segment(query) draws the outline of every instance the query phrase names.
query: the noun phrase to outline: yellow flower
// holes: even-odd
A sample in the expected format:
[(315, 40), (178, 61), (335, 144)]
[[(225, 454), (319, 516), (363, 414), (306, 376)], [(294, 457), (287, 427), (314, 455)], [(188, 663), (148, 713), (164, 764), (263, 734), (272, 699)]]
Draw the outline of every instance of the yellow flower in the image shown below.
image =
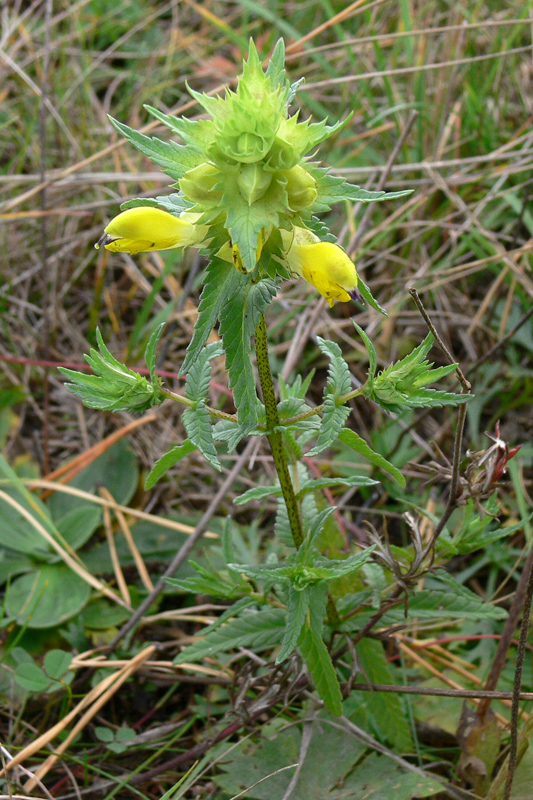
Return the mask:
[(292, 233), (281, 231), (282, 239), (287, 248), (285, 259), (290, 271), (302, 277), (314, 286), (327, 301), (331, 308), (334, 304), (334, 300), (345, 302), (357, 299), (357, 290), (358, 278), (355, 265), (342, 248), (338, 245), (333, 243), (320, 241), (312, 232), (302, 228), (295, 227)]
[(192, 245), (199, 246), (205, 238), (208, 230), (207, 226), (199, 226), (194, 224), (199, 215), (183, 213), (180, 218), (158, 208), (150, 207), (138, 207), (124, 211), (114, 218), (106, 227), (104, 233), (95, 246), (97, 250), (101, 245), (113, 252), (126, 252), (132, 254), (150, 251), (170, 249)]

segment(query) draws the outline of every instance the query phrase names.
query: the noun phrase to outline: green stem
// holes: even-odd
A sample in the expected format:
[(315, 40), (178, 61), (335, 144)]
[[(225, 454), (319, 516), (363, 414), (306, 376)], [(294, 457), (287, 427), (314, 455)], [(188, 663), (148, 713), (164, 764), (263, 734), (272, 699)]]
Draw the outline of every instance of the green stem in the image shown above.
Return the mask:
[[(162, 393), (167, 398), (185, 405), (191, 408), (196, 407), (196, 402), (182, 395), (163, 388)], [(208, 405), (204, 406), (208, 412), (214, 416), (237, 423), (237, 416), (214, 408)]]
[(278, 429), (280, 422), (269, 359), (266, 323), (264, 314), (262, 313), (255, 332), (255, 344), (258, 370), (266, 413), (267, 436), (271, 449), (283, 496), (286, 504), (291, 531), (295, 546), (298, 550), (304, 540), (304, 534), (300, 512), (292, 481), (289, 472), (286, 456), (283, 446), (282, 435)]

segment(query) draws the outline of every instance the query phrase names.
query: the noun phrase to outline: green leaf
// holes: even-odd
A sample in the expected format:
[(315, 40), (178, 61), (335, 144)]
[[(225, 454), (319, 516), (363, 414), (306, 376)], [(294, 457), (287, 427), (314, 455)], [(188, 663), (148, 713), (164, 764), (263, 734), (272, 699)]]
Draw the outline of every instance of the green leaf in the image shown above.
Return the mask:
[[(388, 740), (399, 752), (411, 752), (412, 742), (409, 724), (400, 699), (398, 695), (390, 693), (370, 692), (362, 692), (365, 706), (371, 718), (371, 724), (381, 740)], [(357, 655), (363, 676), (371, 683), (393, 684), (394, 680), (385, 656), (381, 642), (363, 638), (356, 645)]]
[(98, 328), (96, 334), (99, 352), (91, 348), (90, 355), (85, 357), (95, 374), (88, 375), (62, 367), (58, 368), (61, 373), (73, 382), (66, 384), (66, 388), (74, 394), (80, 397), (85, 405), (91, 408), (116, 411), (123, 410), (132, 411), (140, 413), (162, 402), (166, 398), (161, 390), (161, 382), (153, 371), (155, 381), (151, 382), (115, 359), (107, 348)]
[(219, 573), (212, 572), (193, 561), (189, 559), (189, 564), (197, 573), (197, 575), (183, 579), (177, 578), (165, 578), (167, 583), (177, 589), (193, 594), (205, 594), (214, 597), (221, 597), (228, 598), (241, 597), (244, 591), (250, 593), (245, 584), (230, 580)]
[(255, 611), (246, 610), (241, 616), (234, 618), (212, 632), (207, 632), (200, 640), (184, 649), (174, 660), (175, 665), (186, 662), (196, 662), (207, 656), (213, 656), (218, 653), (242, 647), (246, 647), (255, 650), (273, 647), (281, 642), (285, 631), (286, 619), (286, 611), (282, 609), (268, 607)]
[[(493, 620), (505, 619), (508, 615), (505, 609), (485, 602), (479, 597), (465, 587), (461, 587), (461, 593), (454, 591), (441, 591), (429, 589), (420, 590), (409, 598), (409, 618), (418, 617), (422, 619), (447, 618), (462, 618), (476, 620), (484, 619)], [(400, 619), (404, 620), (404, 608), (398, 608), (387, 611), (387, 618), (397, 621)]]
[(197, 449), (195, 445), (187, 438), (182, 444), (174, 447), (159, 459), (154, 465), (145, 481), (145, 489), (150, 489), (169, 469), (186, 456)]
[(339, 486), (348, 487), (377, 485), (380, 482), (364, 476), (360, 475), (350, 477), (346, 478), (336, 477), (311, 480), (305, 483), (297, 494), (297, 497), (302, 497), (310, 492), (327, 487)]
[(31, 628), (48, 628), (55, 627), (74, 616), (86, 605), (90, 596), (90, 586), (76, 574), (62, 564), (44, 565), (31, 573), (16, 578), (8, 587), (5, 598), (5, 608), (8, 614), (16, 620), (17, 624)]
[(249, 277), (234, 270), (239, 279), (232, 294), (226, 298), (226, 302), (220, 313), (220, 332), (223, 342), (229, 376), (229, 384), (234, 394), (234, 398), (240, 425), (249, 432), (257, 425), (257, 398), (255, 378), (251, 357), (251, 338), (255, 331), (261, 315), (276, 293), (276, 284), (270, 279), (263, 279), (254, 284)]
[(197, 165), (198, 159), (196, 155), (187, 148), (172, 141), (167, 142), (154, 137), (149, 137), (110, 117), (109, 118), (112, 124), (125, 138), (152, 161), (160, 166), (164, 172), (172, 178), (178, 180), (190, 169)]
[(239, 496), (235, 497), (233, 501), (234, 505), (243, 505), (253, 500), (260, 500), (272, 496), (281, 496), (282, 492), (280, 485), (269, 485), (267, 486), (258, 486), (248, 490)]
[(351, 375), (348, 365), (344, 359), (342, 352), (338, 344), (332, 341), (323, 339), (319, 336), (317, 336), (318, 345), (322, 353), (328, 357), (330, 361), (328, 369), (328, 379), (326, 391), (337, 397), (347, 394), (351, 389)]
[(309, 591), (306, 587), (301, 591), (297, 591), (294, 587), (290, 586), (288, 596), (288, 613), (286, 623), (286, 627), (281, 649), (276, 659), (276, 665), (285, 660), (295, 648), (305, 622), (309, 604)]
[(147, 366), (150, 372), (150, 379), (153, 384), (155, 384), (157, 380), (156, 369), (156, 348), (166, 323), (161, 323), (152, 333), (147, 343), (144, 355)]
[[(409, 407), (439, 407), (449, 405), (456, 405), (470, 401), (474, 395), (451, 393), (425, 388), (426, 385), (435, 381), (454, 371), (457, 364), (446, 365), (435, 369), (425, 358), (433, 343), (433, 338), (431, 334), (407, 356), (375, 375), (375, 364), (371, 366), (368, 378), (363, 387), (364, 396), (376, 402), (386, 410), (398, 413)], [(365, 341), (368, 350), (368, 340), (365, 334)], [(362, 336), (362, 330), (356, 326)]]
[(342, 577), (361, 568), (370, 558), (376, 546), (372, 546), (367, 548), (362, 552), (349, 556), (345, 559), (329, 559), (321, 557), (314, 559), (313, 566), (319, 574), (323, 571), (323, 577), (329, 579)]
[(187, 350), (186, 356), (180, 371), (181, 376), (186, 374), (197, 359), (209, 337), (222, 309), (226, 302), (227, 297), (232, 295), (239, 283), (239, 273), (231, 263), (215, 257), (210, 262), (206, 268), (203, 288), (198, 308), (199, 314), (195, 326), (193, 336)]
[(307, 622), (302, 631), (298, 644), (304, 658), (317, 692), (328, 710), (336, 716), (340, 716), (342, 712), (342, 696), (335, 669), (328, 651), (320, 635), (316, 633)]
[(211, 377), (211, 371), (210, 360), (221, 355), (223, 351), (221, 343), (217, 342), (206, 346), (199, 351), (197, 357), (188, 370), (185, 391), (186, 397), (194, 401), (205, 400), (209, 389)]
[(72, 660), (72, 655), (64, 650), (54, 649), (47, 652), (44, 658), (44, 669), (50, 678), (58, 681), (64, 678), (67, 673)]
[(343, 405), (337, 406), (335, 398), (332, 394), (328, 394), (325, 399), (321, 428), (316, 445), (305, 454), (309, 457), (317, 455), (336, 441), (350, 413), (350, 409)]
[(369, 306), (383, 315), (388, 317), (388, 313), (385, 308), (383, 308), (373, 296), (369, 287), (363, 280), (359, 274), (358, 279), (357, 290), (358, 294), (360, 294), (362, 298)]
[(377, 368), (377, 355), (373, 344), (365, 332), (353, 319), (352, 321), (353, 325), (363, 340), (369, 357), (369, 367), (368, 376), (371, 381), (375, 375)]
[(51, 683), (50, 679), (43, 670), (35, 664), (29, 663), (20, 665), (16, 668), (15, 675), (15, 679), (17, 684), (27, 691), (34, 693), (41, 693), (46, 691)]
[(372, 450), (365, 440), (352, 430), (344, 427), (340, 432), (338, 438), (340, 442), (350, 447), (377, 467), (391, 474), (403, 488), (406, 484), (405, 479), (401, 472), (381, 455)]
[(195, 407), (185, 409), (182, 414), (182, 419), (189, 438), (193, 445), (199, 449), (202, 454), (210, 464), (221, 472), (222, 469), (218, 459), (213, 437), (213, 429), (209, 414), (203, 401), (199, 401)]

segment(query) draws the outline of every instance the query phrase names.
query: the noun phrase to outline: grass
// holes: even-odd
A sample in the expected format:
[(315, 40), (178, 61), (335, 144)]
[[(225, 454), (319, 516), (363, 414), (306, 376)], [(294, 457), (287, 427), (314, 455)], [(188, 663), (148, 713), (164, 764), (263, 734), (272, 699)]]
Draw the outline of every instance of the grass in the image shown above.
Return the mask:
[[(330, 312), (302, 283), (285, 284), (272, 316), (271, 355), (274, 371), (317, 370), (312, 389), (319, 404), (327, 366), (316, 345), (316, 334), (339, 342), (357, 380), (364, 379), (368, 360), (351, 322), (351, 314), (374, 340), (381, 367), (405, 355), (425, 337), (426, 326), (407, 290), (414, 285), (442, 338), (472, 384), (476, 398), (468, 407), (464, 449), (485, 450), (498, 419), (508, 445), (523, 444), (493, 502), (493, 512), (513, 532), (451, 562), (454, 577), (485, 600), (510, 610), (531, 541), (533, 339), (531, 326), (533, 225), (530, 204), (533, 157), (533, 117), (530, 2), (448, 4), (439, 2), (336, 2), (332, 0), (184, 3), (141, 0), (13, 3), (3, 9), (0, 58), (0, 439), (5, 457), (23, 479), (45, 480), (66, 461), (93, 450), (109, 434), (129, 430), (130, 415), (91, 412), (65, 391), (55, 366), (82, 362), (99, 326), (112, 353), (136, 367), (154, 325), (166, 319), (161, 367), (176, 379), (196, 316), (202, 264), (188, 251), (178, 265), (172, 252), (132, 257), (97, 253), (92, 246), (125, 199), (168, 192), (168, 180), (120, 138), (108, 122), (107, 113), (131, 126), (162, 134), (142, 104), (193, 116), (199, 112), (186, 88), (216, 92), (238, 75), (251, 35), (265, 59), (279, 36), (286, 37), (289, 76), (308, 76), (297, 97), (303, 117), (328, 115), (332, 123), (353, 110), (353, 120), (320, 155), (340, 174), (373, 189), (387, 169), (386, 189), (415, 188), (411, 197), (373, 207), (362, 228), (363, 207), (337, 209), (328, 220), (345, 247), (357, 239), (357, 268), (390, 316), (384, 321), (371, 310), (340, 305)], [(110, 640), (121, 624), (120, 615), (101, 628), (25, 630), (12, 623), (4, 625), (3, 740), (11, 756), (24, 752), (24, 767), (46, 764), (45, 739), (85, 697), (78, 737), (43, 777), (47, 790), (59, 798), (90, 788), (106, 799), (129, 790), (146, 798), (161, 795), (198, 761), (174, 796), (229, 798), (246, 789), (245, 797), (284, 796), (293, 772), (287, 770), (251, 790), (252, 777), (237, 790), (241, 750), (262, 767), (256, 778), (302, 761), (293, 798), (333, 789), (313, 781), (312, 762), (306, 761), (307, 732), (283, 739), (282, 727), (303, 718), (308, 700), (290, 695), (291, 673), (268, 671), (266, 654), (203, 663), (203, 669), (177, 671), (171, 662), (179, 647), (215, 613), (206, 596), (188, 608), (179, 596), (167, 594), (145, 619), (138, 638), (126, 643), (106, 669), (90, 660), (89, 650)], [(388, 663), (347, 680), (416, 685), (416, 695), (353, 692), (350, 724), (357, 726), (361, 760), (400, 757), (418, 769), (439, 761), (434, 771), (449, 782), (441, 797), (458, 797), (457, 790), (486, 791), (463, 763), (476, 747), (458, 734), (460, 691), (482, 688), (494, 661), (504, 623), (491, 620), (400, 620), (382, 629)], [(368, 404), (354, 406), (355, 429), (407, 475), (405, 493), (386, 481), (372, 493), (335, 496), (340, 535), (360, 542), (365, 522), (388, 530), (394, 545), (406, 543), (405, 507), (422, 509), (421, 536), (427, 541), (446, 502), (446, 459), (451, 459), (455, 416), (442, 410), (390, 418)], [(142, 554), (155, 581), (178, 549), (159, 519), (173, 515), (178, 525), (194, 526), (240, 456), (232, 456), (219, 477), (196, 458), (175, 465), (170, 480), (146, 494), (137, 480), (125, 524), (144, 510), (154, 542)], [(233, 508), (231, 498), (255, 483), (269, 459), (262, 448), (233, 481), (209, 526), (218, 535), (226, 513), (233, 514), (240, 549), (260, 561), (269, 550), (273, 505)], [(15, 647), (21, 647), (39, 662), (50, 647), (77, 651), (74, 684), (60, 695), (25, 693), (12, 681)], [(127, 440), (143, 473), (185, 433), (177, 410), (165, 404), (151, 424), (139, 424)], [(125, 723), (137, 736), (118, 755), (94, 734), (95, 725), (118, 730)], [(119, 559), (135, 605), (142, 592), (130, 550), (118, 542)], [(314, 460), (319, 476), (333, 469), (352, 475), (350, 454), (342, 450)], [(101, 527), (93, 537), (100, 549), (91, 556), (95, 572), (112, 577), (107, 540)], [(215, 362), (212, 404), (231, 412), (223, 367)], [(497, 689), (511, 692), (515, 644), (509, 646)], [(412, 727), (391, 732), (382, 719), (395, 710), (404, 712)], [(220, 542), (207, 538), (197, 557), (220, 564)], [(324, 758), (338, 759), (343, 745), (324, 733)], [(392, 164), (386, 165), (413, 112), (417, 115)], [(492, 703), (502, 724), (509, 719), (509, 699)], [(419, 471), (434, 461), (436, 485), (425, 485)], [(365, 581), (376, 597), (384, 587), (370, 570)], [(468, 523), (457, 511), (448, 524), (453, 533)], [(373, 640), (359, 657), (372, 667)], [(31, 754), (23, 748), (42, 734), (42, 746)], [(99, 707), (94, 687), (99, 687), (109, 702)], [(447, 687), (448, 698), (422, 694)], [(493, 768), (496, 776), (506, 753), (501, 750)], [(342, 777), (358, 774), (348, 760)], [(532, 687), (528, 663), (522, 686)], [(253, 720), (247, 742), (244, 721)]]

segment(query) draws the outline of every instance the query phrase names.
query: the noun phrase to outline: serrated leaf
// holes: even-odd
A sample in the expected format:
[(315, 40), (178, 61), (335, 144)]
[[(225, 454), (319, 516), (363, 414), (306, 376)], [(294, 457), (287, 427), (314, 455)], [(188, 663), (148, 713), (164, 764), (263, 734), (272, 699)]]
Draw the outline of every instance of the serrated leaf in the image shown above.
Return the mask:
[(179, 578), (166, 578), (165, 581), (170, 585), (180, 590), (193, 594), (205, 594), (214, 597), (222, 597), (226, 598), (241, 597), (243, 593), (243, 586), (234, 581), (225, 579), (221, 574), (210, 571), (190, 559), (189, 562), (190, 566), (196, 571), (196, 575), (181, 579)]
[(273, 647), (281, 642), (285, 631), (286, 619), (286, 611), (282, 609), (267, 607), (256, 612), (246, 611), (240, 616), (229, 621), (211, 633), (206, 633), (201, 640), (185, 648), (174, 660), (175, 665), (186, 662), (196, 662), (207, 656), (212, 656), (218, 653), (242, 647), (246, 647), (256, 650)]
[(279, 664), (287, 658), (297, 645), (306, 617), (309, 604), (309, 590), (306, 588), (301, 591), (297, 591), (291, 585), (288, 595), (288, 603), (286, 627), (281, 649), (276, 659), (276, 664)]
[(369, 357), (369, 369), (368, 374), (370, 379), (374, 378), (377, 368), (377, 355), (374, 347), (371, 341), (363, 329), (353, 320), (352, 321), (353, 325), (363, 340)]
[(344, 359), (342, 352), (338, 344), (330, 340), (326, 340), (317, 335), (317, 342), (321, 352), (329, 358), (327, 392), (333, 394), (336, 398), (346, 394), (351, 390), (351, 375), (348, 365)]
[(269, 485), (267, 486), (259, 486), (248, 490), (238, 497), (234, 498), (233, 503), (236, 505), (243, 505), (253, 500), (258, 500), (273, 496), (281, 496), (282, 492), (280, 485)]
[(401, 472), (381, 455), (375, 452), (357, 433), (350, 429), (345, 428), (339, 432), (338, 438), (340, 442), (348, 446), (376, 466), (392, 475), (403, 488), (406, 484), (405, 479)]
[(167, 142), (154, 137), (147, 136), (114, 119), (109, 117), (112, 124), (125, 138), (152, 161), (160, 166), (164, 172), (172, 178), (178, 180), (190, 169), (197, 165), (198, 160), (189, 149), (172, 141)]
[(313, 563), (313, 567), (320, 572), (323, 572), (323, 578), (328, 579), (339, 578), (349, 574), (359, 569), (370, 559), (375, 546), (367, 547), (363, 552), (349, 556), (345, 559), (329, 559), (321, 557), (315, 559)]
[(388, 317), (388, 313), (385, 308), (383, 308), (373, 296), (369, 287), (363, 280), (359, 274), (358, 279), (357, 291), (361, 296), (365, 303), (378, 312), (387, 317)]
[(306, 482), (297, 494), (297, 497), (302, 497), (309, 492), (328, 487), (339, 486), (348, 487), (377, 485), (380, 482), (365, 476), (358, 475), (353, 477), (343, 478), (338, 477), (317, 479)]
[(184, 457), (197, 449), (193, 443), (187, 438), (182, 444), (174, 447), (159, 459), (154, 465), (145, 481), (145, 489), (150, 489), (167, 471)]
[(187, 377), (185, 389), (185, 394), (187, 398), (196, 401), (204, 400), (208, 392), (211, 378), (211, 371), (210, 360), (223, 354), (222, 343), (216, 342), (201, 349), (198, 354), (196, 359), (191, 365), (187, 373)]
[(187, 350), (186, 356), (180, 371), (181, 375), (186, 374), (195, 362), (208, 339), (228, 296), (232, 294), (239, 282), (239, 274), (232, 264), (221, 259), (214, 257), (206, 268), (204, 284), (199, 304), (199, 314), (195, 326), (193, 336)]
[(257, 398), (255, 376), (251, 359), (251, 338), (255, 331), (261, 315), (276, 293), (276, 285), (271, 279), (264, 279), (253, 284), (249, 277), (234, 270), (239, 279), (231, 295), (226, 298), (226, 302), (220, 312), (220, 331), (226, 356), (226, 365), (229, 375), (229, 385), (233, 391), (240, 425), (249, 433), (257, 424)]
[(299, 648), (304, 658), (317, 692), (328, 710), (336, 716), (340, 716), (342, 712), (342, 695), (335, 669), (328, 651), (321, 637), (316, 635), (307, 622), (303, 629), (298, 644)]
[(182, 419), (189, 438), (193, 445), (199, 449), (202, 454), (211, 465), (220, 471), (222, 469), (218, 459), (213, 437), (213, 430), (209, 414), (202, 399), (198, 402), (194, 408), (186, 408), (182, 414)]
[(335, 442), (349, 415), (350, 409), (343, 405), (337, 406), (334, 395), (328, 394), (324, 402), (324, 408), (320, 432), (315, 446), (305, 454), (311, 457), (318, 454)]
[(144, 355), (146, 363), (150, 373), (150, 378), (153, 384), (157, 380), (156, 369), (156, 348), (166, 323), (161, 323), (153, 332), (150, 337), (147, 344)]

